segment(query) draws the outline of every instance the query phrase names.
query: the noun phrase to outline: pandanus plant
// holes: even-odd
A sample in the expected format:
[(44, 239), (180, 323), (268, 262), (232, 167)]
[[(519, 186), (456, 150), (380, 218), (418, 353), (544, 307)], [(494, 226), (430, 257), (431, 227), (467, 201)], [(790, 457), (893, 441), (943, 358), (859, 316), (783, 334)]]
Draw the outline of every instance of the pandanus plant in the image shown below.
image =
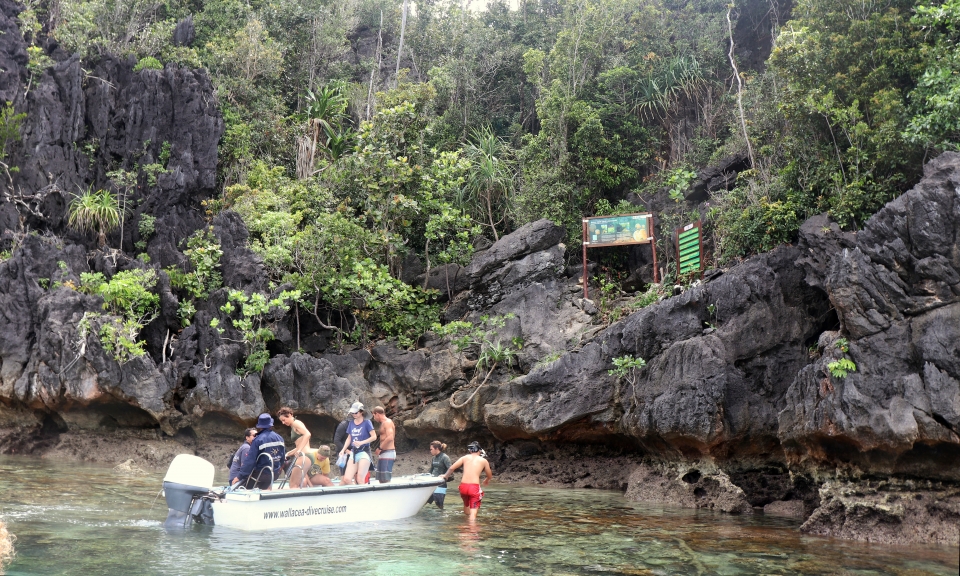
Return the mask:
[(82, 193), (76, 196), (70, 204), (68, 225), (82, 232), (95, 231), (98, 235), (98, 243), (101, 248), (106, 245), (106, 234), (114, 229), (119, 225), (121, 218), (120, 208), (116, 197), (107, 190), (99, 190), (94, 192), (90, 187)]
[(511, 193), (514, 186), (514, 166), (510, 158), (510, 151), (501, 139), (496, 136), (488, 126), (475, 131), (472, 136), (473, 142), (467, 147), (467, 155), (472, 163), (471, 171), (467, 179), (464, 190), (468, 196), (468, 203), (473, 205), (473, 213), (477, 216), (476, 220), (491, 228), (495, 240), (499, 240), (497, 227), (505, 223)]
[(675, 113), (684, 99), (695, 98), (708, 83), (696, 58), (692, 56), (678, 56), (665, 61), (653, 71), (637, 83), (636, 88), (635, 110), (641, 117), (666, 121)]
[(315, 93), (309, 89), (305, 97), (306, 103), (305, 112), (307, 133), (302, 142), (298, 160), (298, 176), (302, 179), (314, 174), (314, 166), (318, 147), (332, 160), (336, 160), (346, 152), (353, 143), (353, 131), (342, 126), (349, 118), (347, 111), (347, 99), (344, 94), (345, 88), (342, 83), (333, 83), (321, 88)]

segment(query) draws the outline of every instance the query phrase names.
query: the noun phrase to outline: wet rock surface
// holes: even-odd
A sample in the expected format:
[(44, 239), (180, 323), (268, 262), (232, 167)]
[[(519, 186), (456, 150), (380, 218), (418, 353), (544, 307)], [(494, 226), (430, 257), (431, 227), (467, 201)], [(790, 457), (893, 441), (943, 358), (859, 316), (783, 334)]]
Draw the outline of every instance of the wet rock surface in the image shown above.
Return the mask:
[(692, 461), (683, 464), (669, 463), (644, 463), (634, 469), (630, 476), (626, 496), (630, 500), (653, 503), (659, 503), (694, 508), (703, 508), (738, 514), (752, 512), (752, 508), (742, 489), (732, 483), (728, 475), (711, 462), (700, 462)]
[(956, 487), (924, 482), (919, 483), (888, 481), (847, 481), (837, 480), (824, 483), (820, 490), (821, 505), (800, 528), (805, 533), (899, 545), (922, 542), (955, 545), (960, 539), (960, 491)]

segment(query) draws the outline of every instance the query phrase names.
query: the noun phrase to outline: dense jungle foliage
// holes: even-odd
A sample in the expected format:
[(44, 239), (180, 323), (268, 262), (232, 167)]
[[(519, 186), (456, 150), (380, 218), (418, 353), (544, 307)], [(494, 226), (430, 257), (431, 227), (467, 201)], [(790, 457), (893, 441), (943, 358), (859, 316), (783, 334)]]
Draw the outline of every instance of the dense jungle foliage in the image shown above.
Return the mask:
[[(960, 135), (960, 1), (870, 0), (525, 0), (481, 2), (382, 0), (27, 0), (21, 19), (28, 42), (46, 34), (90, 60), (105, 52), (137, 57), (139, 70), (174, 64), (208, 69), (227, 125), (220, 147), (220, 196), (206, 206), (213, 211), (230, 208), (242, 215), (274, 281), (299, 290), (301, 307), (349, 339), (382, 334), (408, 344), (440, 317), (432, 294), (398, 280), (398, 266), (411, 253), (428, 267), (469, 261), (477, 235), (495, 239), (525, 223), (546, 217), (566, 227), (568, 254), (578, 257), (581, 216), (639, 210), (623, 200), (632, 192), (643, 198), (664, 187), (676, 201), (675, 221), (699, 217), (681, 196), (700, 168), (735, 153), (749, 161), (732, 189), (716, 191), (703, 208), (717, 265), (793, 240), (803, 219), (826, 210), (844, 227), (856, 229), (877, 209), (916, 183), (925, 157), (958, 146)], [(175, 24), (190, 16), (197, 36), (189, 46), (172, 42)], [(30, 47), (31, 69), (51, 64), (38, 46)], [(764, 63), (748, 61), (757, 52), (771, 55)], [(332, 322), (331, 310), (350, 322)]]

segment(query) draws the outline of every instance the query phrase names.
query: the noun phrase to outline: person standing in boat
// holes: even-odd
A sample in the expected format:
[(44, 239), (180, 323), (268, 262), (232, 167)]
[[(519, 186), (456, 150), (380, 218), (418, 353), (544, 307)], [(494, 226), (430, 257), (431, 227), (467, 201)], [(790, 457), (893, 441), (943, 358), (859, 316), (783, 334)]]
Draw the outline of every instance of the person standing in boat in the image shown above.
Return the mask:
[[(258, 434), (251, 444), (248, 457), (242, 464), (237, 477), (231, 479), (232, 485), (243, 480), (245, 488), (250, 489), (256, 487), (266, 491), (272, 489), (272, 480), (279, 475), (285, 456), (285, 444), (281, 436), (273, 430), (274, 420), (268, 413), (264, 413), (259, 416), (257, 423)], [(273, 474), (270, 473), (271, 466)]]
[(237, 450), (231, 460), (228, 476), (231, 480), (238, 477), (240, 468), (247, 457), (249, 453), (250, 446), (257, 433), (257, 428), (247, 428), (245, 431), (244, 440), (243, 444)]
[(392, 470), (396, 459), (395, 440), (395, 435), (396, 431), (394, 422), (385, 415), (385, 409), (381, 406), (376, 406), (373, 410), (373, 418), (379, 425), (379, 447), (375, 450), (378, 457), (376, 476), (377, 480), (381, 483), (389, 483), (392, 478)]
[(483, 492), (480, 486), (480, 474), (485, 473), (486, 477), (482, 485), (488, 485), (493, 475), (489, 463), (485, 458), (485, 454), (480, 447), (479, 443), (475, 441), (468, 445), (468, 454), (457, 460), (447, 471), (443, 476), (446, 481), (459, 468), (463, 467), (463, 475), (459, 489), (464, 507), (464, 513), (471, 522), (475, 520), (481, 504)]
[(348, 436), (344, 447), (340, 453), (353, 455), (348, 460), (342, 484), (367, 483), (367, 476), (371, 463), (370, 445), (378, 438), (371, 421), (364, 418), (364, 408), (362, 403), (354, 402), (348, 413), (354, 418), (347, 428)]
[[(441, 442), (436, 440), (430, 443), (430, 452), (433, 457), (432, 460), (430, 474), (434, 476), (442, 476), (451, 466), (451, 461), (449, 457), (445, 452), (447, 445)], [(432, 502), (436, 504), (438, 508), (443, 509), (447, 485), (446, 481), (437, 488), (425, 504)]]
[[(294, 448), (285, 455), (288, 460), (292, 459), (288, 465), (289, 477), (288, 488), (299, 488), (303, 485), (309, 486), (309, 480), (304, 479), (304, 470), (313, 467), (314, 462), (309, 453), (310, 449), (309, 443), (311, 434), (302, 421), (296, 419), (291, 408), (287, 407), (281, 407), (278, 412), (278, 419), (291, 430), (291, 439), (294, 443)], [(316, 453), (312, 452), (314, 457)]]

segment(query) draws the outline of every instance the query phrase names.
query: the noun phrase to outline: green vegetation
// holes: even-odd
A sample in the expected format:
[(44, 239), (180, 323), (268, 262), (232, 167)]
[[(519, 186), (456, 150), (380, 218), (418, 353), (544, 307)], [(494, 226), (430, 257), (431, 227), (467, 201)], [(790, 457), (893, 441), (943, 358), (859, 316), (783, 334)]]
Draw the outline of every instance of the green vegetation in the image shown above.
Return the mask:
[(608, 279), (604, 277), (598, 277), (596, 280), (600, 287), (599, 294), (599, 298), (597, 302), (601, 323), (608, 323), (611, 319), (611, 314), (613, 310), (612, 304), (620, 297), (621, 292), (619, 283)]
[(140, 59), (134, 67), (133, 72), (139, 72), (144, 69), (153, 70), (162, 70), (163, 66), (160, 61), (155, 58), (151, 56), (147, 56)]
[(633, 303), (632, 307), (636, 309), (641, 309), (658, 301), (667, 294), (665, 289), (662, 284), (651, 284), (646, 291), (636, 296)]
[(98, 236), (98, 243), (101, 248), (106, 245), (106, 234), (116, 228), (121, 222), (121, 211), (115, 195), (106, 190), (93, 191), (91, 187), (74, 198), (70, 205), (69, 210), (68, 225), (80, 231), (95, 231)]
[(666, 184), (669, 189), (669, 197), (676, 202), (681, 202), (684, 198), (683, 193), (688, 189), (691, 183), (696, 177), (696, 173), (688, 168), (681, 166), (669, 172), (666, 178)]
[(9, 144), (20, 140), (20, 129), (22, 122), (26, 117), (26, 113), (16, 113), (11, 102), (6, 102), (0, 109), (0, 166), (4, 171), (11, 186), (13, 185), (13, 181), (11, 173), (19, 170), (14, 166), (10, 166), (6, 163)]
[(828, 364), (828, 369), (833, 377), (842, 379), (846, 377), (849, 372), (856, 371), (856, 364), (851, 360), (846, 358), (842, 358)]
[[(515, 314), (510, 313), (500, 316), (483, 315), (476, 324), (465, 321), (454, 321), (444, 325), (437, 323), (433, 324), (431, 328), (434, 333), (441, 337), (448, 337), (459, 353), (463, 353), (471, 348), (476, 348), (480, 354), (484, 348), (490, 348), (494, 343), (494, 339), (500, 329), (506, 325), (506, 321), (515, 318)], [(518, 340), (511, 342), (516, 349), (522, 348), (522, 339)], [(496, 337), (496, 343), (500, 343), (501, 339)]]
[(538, 360), (534, 367), (536, 369), (544, 367), (556, 361), (563, 355), (563, 351), (556, 351), (543, 357)]
[[(731, 188), (713, 194), (704, 224), (715, 265), (794, 241), (801, 223), (814, 213), (829, 212), (845, 229), (858, 229), (878, 208), (917, 182), (924, 157), (960, 147), (960, 0), (937, 2), (905, 0), (852, 4), (844, 0), (795, 0), (789, 21), (782, 2), (630, 0), (529, 0), (513, 11), (505, 0), (491, 0), (482, 11), (454, 2), (425, 2), (408, 15), (400, 58), (401, 3), (382, 0), (254, 0), (156, 1), (62, 0), (48, 13), (45, 3), (28, 0), (21, 15), (33, 74), (41, 74), (46, 63), (35, 37), (46, 30), (66, 49), (93, 60), (106, 51), (137, 59), (137, 70), (169, 65), (204, 66), (211, 75), (226, 126), (219, 150), (218, 196), (202, 204), (208, 222), (222, 209), (236, 210), (250, 230), (251, 248), (262, 257), (272, 286), (290, 285), (301, 294), (292, 305), (338, 335), (338, 344), (388, 338), (409, 347), (441, 317), (436, 292), (398, 280), (403, 262), (415, 255), (427, 268), (469, 262), (478, 235), (493, 240), (543, 216), (564, 226), (568, 259), (579, 259), (582, 217), (642, 211), (625, 199), (666, 193), (672, 200), (658, 217), (664, 283), (692, 281), (678, 276), (667, 245), (672, 227), (698, 218), (684, 198), (701, 167), (736, 153), (750, 161)], [(105, 235), (125, 219), (126, 198), (136, 183), (154, 186), (171, 164), (171, 143), (145, 145), (136, 178), (111, 176), (116, 194), (88, 191), (71, 205), (71, 226)], [(655, 302), (664, 292), (654, 287), (614, 311), (612, 305), (627, 259), (610, 250), (600, 291), (603, 322)], [(734, 29), (773, 29), (775, 49), (760, 73), (739, 61), (749, 46), (730, 47)], [(183, 323), (216, 285), (191, 258), (191, 271), (170, 271), (181, 297)], [(0, 121), (0, 156), (19, 135), (19, 122), (9, 104)], [(172, 30), (188, 14), (197, 28), (193, 47), (173, 46)], [(78, 142), (93, 158), (99, 142)], [(215, 242), (206, 232), (198, 241), (211, 248)], [(141, 217), (140, 242), (149, 237)], [(397, 59), (404, 70), (382, 65)]]
[(478, 380), (481, 373), (485, 375), (477, 387), (463, 402), (457, 403), (451, 398), (451, 406), (457, 409), (465, 407), (486, 383), (497, 368), (502, 365), (511, 366), (516, 362), (518, 353), (523, 348), (523, 337), (512, 337), (509, 343), (498, 336), (498, 331), (504, 327), (507, 320), (515, 317), (512, 313), (501, 316), (482, 315), (477, 324), (463, 321), (455, 321), (443, 326), (436, 322), (432, 327), (434, 332), (443, 337), (448, 337), (461, 355), (469, 349), (474, 349), (477, 355), (476, 368), (472, 382)]
[(117, 272), (109, 281), (100, 273), (82, 273), (79, 290), (86, 293), (98, 295), (104, 300), (103, 308), (108, 314), (100, 314), (87, 312), (79, 324), (80, 340), (85, 342), (87, 334), (97, 333), (103, 349), (111, 354), (116, 361), (122, 364), (134, 358), (145, 354), (144, 342), (137, 339), (143, 327), (154, 319), (159, 312), (159, 296), (153, 292), (157, 282), (156, 272), (151, 269), (135, 269)]
[(624, 355), (613, 359), (614, 368), (607, 371), (609, 375), (615, 376), (619, 380), (626, 380), (633, 388), (633, 397), (635, 403), (636, 401), (636, 387), (640, 369), (646, 366), (646, 361), (639, 357), (635, 357), (631, 355)]
[[(185, 271), (177, 267), (169, 267), (165, 269), (170, 279), (171, 285), (181, 291), (178, 307), (178, 315), (184, 327), (189, 326), (196, 311), (197, 300), (206, 299), (210, 293), (222, 286), (222, 276), (219, 269), (222, 252), (220, 245), (211, 228), (198, 230), (187, 239), (187, 249), (183, 251), (190, 263), (190, 269)], [(141, 220), (141, 231), (142, 233), (145, 220)], [(153, 222), (147, 221), (152, 228)]]
[(156, 218), (148, 214), (142, 214), (139, 219), (138, 225), (138, 229), (141, 239), (135, 242), (135, 246), (138, 250), (142, 251), (146, 250), (148, 240), (155, 232), (155, 226)]
[[(278, 297), (271, 299), (266, 295), (259, 293), (247, 294), (238, 290), (231, 290), (228, 294), (228, 301), (220, 309), (229, 316), (239, 312), (232, 320), (233, 327), (240, 331), (247, 354), (243, 365), (236, 371), (242, 376), (253, 373), (260, 373), (269, 360), (269, 353), (265, 345), (274, 338), (274, 333), (270, 326), (272, 313), (279, 312), (280, 316), (288, 310), (291, 303), (301, 298), (299, 291), (284, 291)], [(216, 328), (219, 322), (210, 326)]]

